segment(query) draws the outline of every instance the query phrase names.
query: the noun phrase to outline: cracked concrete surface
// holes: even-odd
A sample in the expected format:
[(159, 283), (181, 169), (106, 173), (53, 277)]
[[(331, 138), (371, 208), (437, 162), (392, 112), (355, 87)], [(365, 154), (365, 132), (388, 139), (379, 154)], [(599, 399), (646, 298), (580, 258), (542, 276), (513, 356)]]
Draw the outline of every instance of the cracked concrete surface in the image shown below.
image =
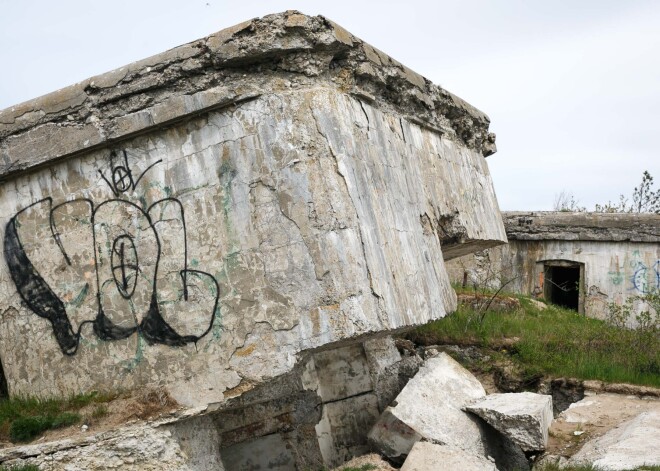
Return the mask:
[[(438, 319), (455, 309), (456, 300), (444, 267), (444, 259), (506, 241), (484, 154), (494, 151), (485, 115), (325, 19), (289, 12), (254, 20), (21, 105), (0, 112), (0, 228), (25, 207), (47, 197), (55, 204), (82, 198), (98, 203), (117, 197), (100, 173), (117, 170), (108, 163), (111, 151), (127, 153), (128, 165), (143, 175), (136, 186), (119, 197), (142, 209), (166, 198), (176, 198), (185, 212), (188, 264), (218, 281), (219, 297), (210, 330), (197, 341), (174, 347), (153, 342), (137, 334), (111, 341), (99, 339), (91, 325), (98, 312), (94, 282), (94, 254), (102, 249), (90, 244), (93, 225), (79, 205), (66, 205), (70, 212), (60, 214), (61, 238), (73, 254), (71, 266), (66, 263), (51, 232), (47, 210), (38, 205), (21, 215), (17, 231), (28, 255), (54, 294), (62, 299), (73, 327), (82, 329), (76, 355), (62, 355), (49, 322), (35, 315), (20, 298), (6, 265), (0, 267), (0, 301), (9, 315), (0, 316), (0, 356), (11, 394), (47, 396), (89, 391), (164, 386), (181, 404), (192, 405), (214, 403), (292, 370), (302, 352), (332, 344), (350, 343)], [(190, 282), (191, 303), (181, 297), (175, 252), (183, 235), (174, 213), (162, 209), (157, 235), (164, 262), (155, 279), (159, 304), (177, 330), (197, 332), (207, 325), (214, 287), (203, 277)], [(138, 288), (130, 303), (105, 291), (109, 315), (119, 319), (124, 304), (139, 319), (140, 306), (149, 306), (149, 294)], [(145, 279), (159, 265), (156, 252), (142, 251), (139, 274)]]
[(54, 160), (107, 145), (153, 127), (164, 127), (188, 117), (257, 96), (263, 90), (281, 91), (306, 87), (313, 83), (324, 82), (440, 131), (452, 139), (487, 155), (495, 152), (495, 136), (488, 133), (488, 117), (459, 98), (442, 89), (322, 16), (311, 17), (291, 11), (247, 21), (202, 39), (81, 82), (48, 95), (0, 111), (0, 154), (2, 179)]

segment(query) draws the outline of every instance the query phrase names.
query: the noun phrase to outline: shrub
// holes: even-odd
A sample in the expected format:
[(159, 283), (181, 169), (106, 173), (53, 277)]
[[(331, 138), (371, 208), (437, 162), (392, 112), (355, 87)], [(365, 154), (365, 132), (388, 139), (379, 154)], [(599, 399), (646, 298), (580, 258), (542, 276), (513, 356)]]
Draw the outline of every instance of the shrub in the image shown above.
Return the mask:
[(96, 392), (92, 392), (64, 398), (39, 399), (33, 398), (13, 398), (0, 400), (0, 439), (25, 442), (30, 440), (49, 429), (65, 427), (79, 422), (82, 417), (76, 412), (89, 404), (97, 404), (91, 415), (95, 419), (107, 414), (107, 409), (103, 404), (114, 399), (117, 395), (100, 394)]
[(50, 429), (54, 429), (68, 426), (76, 423), (81, 419), (79, 414), (65, 412), (54, 416), (35, 416), (19, 417), (12, 422), (9, 431), (9, 436), (12, 441), (17, 442), (22, 442), (29, 441), (45, 431)]

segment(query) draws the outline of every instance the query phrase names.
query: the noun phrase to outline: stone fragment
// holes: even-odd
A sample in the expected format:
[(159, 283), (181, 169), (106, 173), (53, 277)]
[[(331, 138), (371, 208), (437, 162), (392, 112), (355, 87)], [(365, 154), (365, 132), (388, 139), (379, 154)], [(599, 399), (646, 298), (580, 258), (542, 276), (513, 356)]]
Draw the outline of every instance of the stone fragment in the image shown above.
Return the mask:
[(488, 459), (470, 454), (458, 448), (426, 442), (418, 442), (414, 446), (403, 465), (400, 471), (427, 471), (450, 470), (473, 471), (497, 471), (496, 466)]
[(195, 416), (192, 410), (193, 417), (186, 419), (187, 412), (180, 413), (177, 417), (161, 419), (154, 422), (141, 422), (93, 434), (83, 434), (55, 441), (13, 447), (0, 450), (0, 463), (3, 469), (12, 469), (31, 465), (41, 470), (56, 471), (78, 470), (93, 471), (117, 470), (134, 471), (156, 470), (161, 471), (190, 471), (238, 469), (224, 466), (218, 449), (219, 437), (217, 431), (211, 419), (207, 416)]
[(600, 470), (626, 470), (637, 469), (642, 466), (660, 466), (660, 417), (660, 411), (655, 410), (645, 412), (611, 430), (604, 435), (588, 442), (568, 461), (569, 465), (589, 464)]
[(401, 420), (395, 414), (394, 408), (388, 407), (383, 413), (368, 435), (369, 440), (380, 453), (391, 459), (397, 460), (408, 454), (414, 445), (424, 437), (410, 426)]
[(368, 340), (364, 342), (364, 350), (369, 366), (370, 371), (373, 373), (379, 372), (401, 360), (401, 356), (397, 349), (393, 337), (389, 336)]
[(378, 407), (381, 412), (389, 406), (405, 385), (410, 377), (414, 376), (419, 366), (414, 360), (418, 360), (421, 364), (421, 358), (406, 355), (403, 359), (392, 336), (369, 340), (364, 343), (364, 348), (375, 392), (378, 398)]
[(553, 419), (552, 396), (527, 392), (515, 393), (492, 394), (466, 407), (466, 410), (479, 416), (497, 430), (508, 437), (525, 451), (533, 451), (545, 449), (548, 439), (548, 430)]
[(395, 459), (409, 453), (413, 445), (422, 438), (457, 447), (482, 456), (486, 453), (482, 428), (477, 419), (463, 412), (461, 408), (474, 400), (485, 396), (485, 390), (476, 378), (444, 352), (436, 357), (428, 359), (397, 397), (393, 406), (389, 407), (369, 433), (369, 438), (376, 447), (387, 456)]

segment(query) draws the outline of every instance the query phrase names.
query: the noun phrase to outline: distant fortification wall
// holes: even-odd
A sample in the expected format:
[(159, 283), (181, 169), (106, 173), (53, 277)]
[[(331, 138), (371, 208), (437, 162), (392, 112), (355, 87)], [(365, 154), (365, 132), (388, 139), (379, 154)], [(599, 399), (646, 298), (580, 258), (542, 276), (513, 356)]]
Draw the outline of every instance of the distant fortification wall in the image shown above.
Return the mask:
[[(495, 289), (507, 281), (506, 290), (553, 300), (553, 290), (574, 292), (578, 303), (576, 310), (590, 317), (606, 319), (610, 303), (622, 304), (635, 298), (660, 289), (660, 215), (546, 212), (503, 212), (503, 216), (509, 244), (453, 260), (447, 266), (453, 283), (485, 284)], [(560, 282), (551, 280), (555, 267), (575, 271), (578, 280), (564, 279)], [(636, 313), (648, 308), (636, 299), (633, 306)]]

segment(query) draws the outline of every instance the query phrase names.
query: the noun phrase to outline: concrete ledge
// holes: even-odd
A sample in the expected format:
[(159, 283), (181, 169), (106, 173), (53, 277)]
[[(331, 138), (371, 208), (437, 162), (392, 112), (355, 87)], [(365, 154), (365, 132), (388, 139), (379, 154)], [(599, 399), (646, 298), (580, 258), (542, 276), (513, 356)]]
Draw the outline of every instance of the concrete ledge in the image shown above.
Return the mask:
[(578, 213), (564, 212), (502, 212), (508, 240), (565, 240), (598, 241), (660, 242), (660, 215), (654, 214), (619, 213), (604, 213), (582, 212)]
[(355, 96), (373, 97), (380, 107), (388, 108), (436, 130), (440, 130), (448, 137), (487, 156), (495, 152), (495, 136), (488, 133), (489, 119), (485, 114), (354, 36), (322, 16), (309, 17), (294, 10), (242, 23), (207, 37), (81, 82), (36, 99), (0, 111), (0, 181), (48, 162), (68, 157), (82, 151), (109, 144), (189, 116), (255, 95), (266, 85), (284, 90), (309, 85), (312, 77), (323, 80)]
[(39, 167), (66, 157), (70, 157), (127, 139), (155, 129), (169, 126), (183, 119), (191, 118), (199, 114), (237, 104), (258, 97), (260, 93), (253, 91), (240, 95), (221, 87), (195, 93), (197, 94), (176, 96), (154, 106), (132, 113), (110, 119), (103, 123), (96, 121), (86, 124), (63, 125), (54, 123), (47, 123), (30, 129), (26, 132), (6, 138), (4, 147), (0, 152), (0, 182), (10, 179), (18, 173)]

